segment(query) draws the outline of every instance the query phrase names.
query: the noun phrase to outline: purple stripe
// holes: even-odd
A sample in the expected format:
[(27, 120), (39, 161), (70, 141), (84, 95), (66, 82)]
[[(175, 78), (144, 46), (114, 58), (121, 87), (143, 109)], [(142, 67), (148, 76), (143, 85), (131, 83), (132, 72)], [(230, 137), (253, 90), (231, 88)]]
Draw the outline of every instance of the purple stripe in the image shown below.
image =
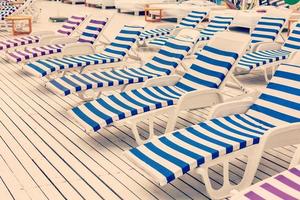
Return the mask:
[(100, 24), (105, 25), (106, 23), (106, 21), (90, 20), (90, 23), (96, 24)]
[(68, 24), (73, 24), (77, 25), (81, 23), (82, 22), (74, 21), (69, 21), (69, 20), (65, 23)]
[(273, 186), (268, 183), (265, 183), (260, 186), (269, 192), (283, 199), (288, 200), (297, 200), (297, 199), (284, 192)]
[(249, 192), (244, 195), (244, 196), (248, 198), (250, 200), (266, 200), (254, 192), (252, 191)]
[(300, 185), (292, 180), (282, 175), (279, 175), (275, 177), (275, 179), (292, 188), (298, 191), (300, 191)]
[(93, 44), (94, 43), (94, 39), (92, 42), (92, 40), (88, 40), (80, 38), (79, 37), (78, 42), (86, 43), (90, 43)]
[(83, 17), (76, 16), (72, 16), (69, 18), (81, 20), (83, 21), (85, 18)]
[(291, 168), (289, 171), (293, 174), (299, 177), (300, 177), (300, 170), (299, 170), (296, 168)]

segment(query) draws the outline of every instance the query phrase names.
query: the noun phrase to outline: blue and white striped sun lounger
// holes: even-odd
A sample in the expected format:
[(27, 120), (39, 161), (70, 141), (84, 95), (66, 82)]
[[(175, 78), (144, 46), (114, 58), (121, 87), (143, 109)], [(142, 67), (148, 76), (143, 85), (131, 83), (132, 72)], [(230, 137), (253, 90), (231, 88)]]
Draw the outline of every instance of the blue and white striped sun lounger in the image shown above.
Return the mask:
[[(215, 33), (220, 32), (227, 30), (229, 26), (233, 20), (233, 17), (231, 17), (215, 16), (210, 22), (207, 27), (201, 30), (200, 32), (200, 36), (199, 41), (206, 41), (213, 37)], [(175, 36), (171, 36), (167, 35), (169, 36), (162, 36), (149, 41), (149, 46), (152, 47), (160, 47), (170, 38)]]
[(259, 42), (274, 42), (280, 34), (283, 29), (285, 24), (287, 20), (284, 18), (268, 16), (264, 16), (266, 17), (261, 17), (255, 27), (251, 34), (251, 45), (252, 45)]
[[(30, 35), (26, 36), (16, 37), (4, 40), (0, 40), (0, 50), (4, 50), (9, 49), (15, 47), (31, 44), (37, 43), (40, 41), (41, 37), (40, 35)], [(66, 36), (68, 36), (72, 34), (82, 23), (86, 18), (86, 16), (71, 16), (62, 26), (61, 28), (57, 30), (57, 35)]]
[(291, 54), (292, 53), (300, 50), (300, 23), (297, 23), (289, 36), (286, 41), (282, 46), (280, 49), (276, 49), (257, 51), (251, 52), (244, 55), (241, 59), (238, 66), (238, 70), (240, 70), (244, 72), (249, 72), (254, 69), (261, 68), (265, 65), (274, 65), (279, 64), (288, 58)]
[(33, 62), (24, 65), (24, 70), (25, 70), (37, 77), (43, 77), (59, 72), (66, 70), (76, 69), (80, 70), (91, 65), (105, 64), (109, 64), (116, 63), (122, 61), (131, 49), (136, 42), (140, 34), (144, 27), (136, 26), (124, 26), (119, 33), (111, 43), (100, 53), (87, 55), (57, 58), (50, 59), (40, 60)]
[[(300, 138), (296, 139), (300, 129), (300, 66), (296, 65), (282, 65), (277, 70), (272, 80), (264, 91), (254, 103), (245, 102), (248, 106), (240, 111), (244, 114), (239, 114), (235, 108), (242, 105), (243, 101), (231, 105), (234, 115), (230, 115), (225, 117), (218, 117), (162, 136), (126, 152), (126, 156), (137, 166), (141, 168), (157, 181), (160, 185), (164, 185), (197, 168), (196, 172), (202, 175), (208, 191), (212, 198), (219, 199), (228, 195), (232, 188), (245, 187), (251, 184), (262, 154), (265, 148), (272, 148), (292, 144), (300, 143)], [(240, 185), (231, 185), (228, 174), (228, 164), (231, 159), (244, 155), (248, 156), (248, 165), (244, 174), (245, 178)], [(217, 189), (213, 190), (210, 184), (208, 168), (217, 164), (222, 164), (226, 171), (223, 184), (224, 188)], [(224, 106), (228, 110), (229, 103), (225, 103)]]
[[(33, 58), (41, 57), (42, 56), (55, 54), (60, 53), (62, 53), (63, 48), (68, 44), (59, 43), (61, 44), (53, 44), (40, 46), (28, 47), (23, 50), (17, 50), (10, 52), (6, 52), (6, 57), (11, 61), (16, 63), (29, 60)], [(79, 43), (87, 43), (92, 44), (96, 43), (100, 35), (108, 20), (107, 18), (102, 18), (104, 19), (91, 19), (88, 23), (83, 31), (79, 37), (77, 41)]]
[(139, 40), (140, 42), (144, 42), (146, 40), (162, 36), (164, 36), (172, 34), (173, 31), (177, 29), (188, 28), (196, 28), (205, 18), (208, 14), (208, 12), (192, 11), (186, 16), (186, 17), (181, 20), (175, 28), (160, 28), (148, 30), (146, 30), (140, 35)]
[(172, 74), (180, 63), (185, 57), (192, 48), (195, 43), (179, 40), (175, 38), (169, 40), (152, 58), (152, 59), (143, 66), (139, 68), (135, 68), (117, 69), (111, 71), (99, 72), (100, 71), (86, 73), (82, 74), (77, 74), (65, 76), (51, 80), (45, 85), (57, 93), (65, 96), (70, 94), (92, 89), (98, 89), (111, 87), (113, 89), (120, 87), (124, 87), (129, 84), (140, 83), (145, 81), (151, 78), (168, 75)]
[[(84, 104), (74, 108), (70, 111), (77, 121), (82, 124), (86, 131), (97, 131), (115, 122), (134, 116), (152, 111), (158, 111), (161, 109), (167, 108), (177, 104), (179, 99), (190, 93), (201, 92), (220, 89), (224, 86), (227, 75), (233, 70), (233, 66), (239, 57), (246, 49), (249, 43), (246, 41), (234, 41), (222, 38), (214, 38), (211, 44), (222, 46), (222, 44), (232, 44), (231, 49), (234, 49), (238, 52), (234, 52), (226, 50), (217, 49), (209, 44), (203, 48), (200, 55), (198, 55), (189, 69), (174, 85), (168, 85), (168, 82), (162, 86), (145, 87), (124, 92), (114, 95), (106, 96)], [(212, 99), (208, 102), (203, 102), (203, 105), (213, 104), (214, 100)], [(168, 80), (169, 80), (169, 77), (164, 77)], [(155, 84), (155, 79), (153, 80)]]

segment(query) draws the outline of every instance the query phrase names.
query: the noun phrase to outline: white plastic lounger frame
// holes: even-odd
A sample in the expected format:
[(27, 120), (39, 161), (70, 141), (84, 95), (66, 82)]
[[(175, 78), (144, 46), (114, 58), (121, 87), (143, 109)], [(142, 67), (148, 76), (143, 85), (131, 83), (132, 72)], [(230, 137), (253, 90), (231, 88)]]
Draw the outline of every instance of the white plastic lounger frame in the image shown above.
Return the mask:
[(53, 40), (60, 38), (65, 38), (72, 37), (77, 33), (80, 26), (85, 23), (85, 21), (89, 18), (85, 15), (76, 15), (78, 16), (73, 16), (69, 17), (67, 21), (55, 32), (56, 31), (42, 31), (34, 32), (27, 36), (15, 37), (3, 40), (0, 40), (0, 50), (4, 50), (8, 52), (17, 48), (24, 48), (29, 46), (40, 45), (44, 45), (48, 44)]
[(77, 37), (60, 38), (52, 40), (50, 44), (44, 45), (39, 46), (38, 44), (33, 47), (27, 47), (23, 50), (16, 50), (6, 53), (7, 59), (11, 61), (16, 63), (23, 62), (28, 62), (41, 59), (52, 57), (61, 57), (72, 54), (72, 55), (85, 54), (87, 48), (89, 53), (91, 48), (95, 50), (97, 46), (103, 45), (108, 43), (108, 41), (101, 43), (100, 38), (102, 35), (105, 40), (107, 38), (103, 34), (104, 29), (108, 26), (109, 21), (108, 18), (104, 18), (98, 17), (100, 18), (94, 18), (89, 20), (81, 34)]
[(235, 190), (231, 192), (232, 198), (231, 196), (230, 200), (261, 200), (266, 199), (279, 200), (286, 199), (295, 200), (300, 197), (300, 190), (299, 186), (300, 180), (300, 146), (298, 145), (293, 157), (291, 161), (289, 166), (289, 170), (287, 170), (267, 179), (257, 183), (244, 190), (239, 192)]
[[(166, 132), (173, 130), (180, 111), (205, 107), (214, 105), (223, 101), (222, 94), (222, 90), (234, 69), (235, 65), (240, 57), (246, 50), (250, 41), (249, 36), (236, 33), (220, 33), (210, 41), (205, 49), (203, 50), (204, 54), (195, 60), (195, 64), (193, 64), (184, 77), (176, 76), (177, 75), (155, 78), (146, 81), (142, 88), (134, 90), (130, 90), (120, 93), (116, 96), (112, 95), (107, 97), (103, 97), (76, 107), (70, 111), (71, 115), (89, 132), (98, 130), (106, 126), (113, 124), (117, 126), (124, 125), (128, 125), (131, 129), (138, 144), (142, 144), (154, 136), (153, 121), (156, 116), (162, 114), (169, 114), (169, 119)], [(137, 124), (145, 119), (149, 119), (149, 138), (145, 140), (140, 136), (137, 128)], [(117, 103), (113, 111), (106, 111), (106, 100)], [(151, 91), (145, 96), (153, 100), (144, 100), (144, 98), (139, 96), (139, 93), (143, 94), (147, 90)], [(161, 86), (165, 90), (171, 90), (170, 94), (163, 92), (159, 93)], [(234, 39), (229, 39), (229, 36), (239, 35), (240, 40)], [(123, 100), (118, 100), (118, 98), (122, 99), (125, 98), (130, 108), (124, 104)], [(93, 107), (98, 102), (101, 104), (95, 111)], [(105, 114), (98, 117), (96, 116), (99, 109), (99, 113), (105, 112)], [(209, 72), (208, 66), (217, 71), (205, 73)], [(158, 91), (153, 93), (152, 89), (156, 90), (158, 87)], [(200, 77), (195, 77), (194, 72)], [(147, 104), (147, 101), (151, 101), (150, 105)], [(153, 98), (149, 96), (152, 92)], [(102, 105), (103, 98), (106, 98)], [(206, 60), (211, 55), (211, 59)], [(154, 97), (160, 95), (162, 97)], [(117, 105), (121, 102), (122, 105)]]
[[(257, 99), (230, 102), (217, 105), (210, 115), (210, 120), (205, 121), (193, 126), (170, 133), (154, 139), (145, 144), (126, 152), (126, 156), (135, 164), (144, 170), (161, 185), (165, 185), (189, 171), (194, 170), (201, 175), (206, 187), (208, 193), (212, 199), (222, 199), (228, 197), (231, 191), (235, 189), (240, 190), (247, 188), (252, 182), (256, 172), (264, 150), (291, 145), (296, 145), (300, 144), (300, 139), (299, 135), (300, 127), (299, 102), (300, 94), (299, 90), (300, 86), (300, 65), (294, 65), (292, 60), (290, 64), (282, 65), (279, 67), (269, 85)], [(238, 158), (247, 156), (247, 162), (242, 179), (238, 184), (234, 185), (229, 181), (229, 166), (230, 162)], [(209, 168), (217, 165), (223, 165), (223, 184), (221, 188), (217, 189), (213, 188), (209, 176)], [(299, 59), (294, 62), (300, 64)]]
[[(71, 94), (76, 94), (85, 101), (100, 97), (100, 96), (103, 91), (118, 90), (124, 91), (127, 87), (134, 88), (134, 87), (138, 88), (147, 80), (152, 78), (174, 74), (178, 67), (182, 64), (181, 62), (192, 49), (199, 36), (199, 32), (195, 30), (193, 31), (189, 30), (189, 35), (193, 37), (193, 41), (187, 41), (174, 38), (169, 40), (153, 57), (140, 68), (115, 69), (111, 71), (100, 72), (98, 71), (81, 74), (76, 74), (65, 76), (50, 81), (45, 85), (53, 91), (64, 96)], [(92, 96), (87, 94), (88, 91), (93, 94)]]

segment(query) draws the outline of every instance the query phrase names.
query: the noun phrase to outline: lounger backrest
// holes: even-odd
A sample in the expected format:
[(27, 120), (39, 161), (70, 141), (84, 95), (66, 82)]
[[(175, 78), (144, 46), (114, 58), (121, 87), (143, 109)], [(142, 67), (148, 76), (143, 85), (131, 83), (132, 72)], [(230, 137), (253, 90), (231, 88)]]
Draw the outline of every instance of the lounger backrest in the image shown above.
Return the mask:
[(291, 6), (288, 4), (284, 2), (286, 1), (282, 0), (269, 0), (269, 5), (270, 5), (278, 7), (283, 7), (288, 8)]
[(142, 69), (148, 72), (158, 74), (165, 74), (167, 75), (173, 72), (175, 69), (188, 53), (191, 49), (193, 47), (194, 43), (190, 41), (185, 41), (178, 39), (174, 38), (170, 38), (160, 50), (155, 54), (151, 60), (142, 67)]
[(57, 32), (60, 34), (68, 36), (69, 35), (84, 21), (86, 17), (84, 16), (71, 16), (62, 26)]
[(208, 13), (206, 12), (193, 11), (191, 12), (185, 17), (184, 17), (176, 27), (177, 28), (194, 28), (206, 17)]
[(245, 52), (250, 42), (250, 38), (248, 35), (236, 33), (228, 32), (224, 32), (220, 33), (217, 33), (199, 53), (197, 53), (197, 57), (188, 70), (176, 85), (176, 86), (183, 90), (187, 91), (191, 91), (199, 89), (217, 88), (220, 89), (224, 86), (226, 81), (229, 77), (228, 74), (231, 74), (234, 69), (235, 64), (238, 62), (238, 58), (242, 56)]
[(300, 65), (290, 64), (282, 64), (276, 71), (272, 79), (260, 96), (247, 112), (246, 114), (272, 126), (278, 126), (287, 123), (300, 122)]
[(300, 23), (296, 23), (289, 36), (283, 46), (282, 49), (288, 51), (292, 52), (295, 51), (300, 50)]
[(109, 19), (105, 18), (101, 20), (91, 19), (80, 36), (78, 40), (78, 42), (90, 43), (93, 44), (97, 39), (102, 31), (108, 20)]
[(200, 31), (202, 32), (200, 32), (202, 35), (213, 36), (215, 33), (225, 31), (229, 26), (232, 22), (233, 21), (233, 17), (217, 16), (215, 16), (209, 23), (207, 27)]
[(224, 79), (226, 75), (233, 65), (238, 57), (238, 54), (234, 52), (225, 51), (206, 45), (201, 52), (201, 54), (198, 54), (196, 59), (194, 63), (190, 67), (187, 73), (185, 73), (183, 77), (175, 86), (183, 90), (188, 91), (192, 91), (197, 89), (206, 88), (218, 88), (220, 84)]
[(111, 43), (111, 44), (107, 46), (104, 50), (103, 54), (113, 57), (119, 58), (123, 58), (133, 46), (137, 40), (139, 36), (143, 30), (143, 27), (139, 26), (131, 26), (125, 25), (120, 31), (119, 33)]
[(255, 27), (252, 33), (251, 34), (251, 44), (259, 42), (273, 42), (277, 37), (280, 33), (286, 21), (286, 19), (285, 18), (273, 17), (262, 17), (258, 22)]

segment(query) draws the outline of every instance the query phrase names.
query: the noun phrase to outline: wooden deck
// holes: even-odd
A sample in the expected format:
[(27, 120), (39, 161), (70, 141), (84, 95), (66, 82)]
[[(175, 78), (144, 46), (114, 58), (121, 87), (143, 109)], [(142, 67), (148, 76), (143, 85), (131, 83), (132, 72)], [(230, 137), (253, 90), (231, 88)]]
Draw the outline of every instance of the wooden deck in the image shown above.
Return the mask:
[[(79, 99), (75, 96), (63, 97), (57, 96), (43, 86), (44, 82), (23, 72), (20, 65), (8, 63), (1, 53), (0, 66), (0, 199), (52, 199), (110, 199), (204, 199), (208, 199), (205, 189), (200, 177), (191, 172), (164, 187), (160, 187), (142, 172), (134, 168), (124, 156), (124, 151), (137, 146), (128, 127), (110, 127), (98, 133), (88, 134), (65, 112), (79, 103)], [(259, 181), (286, 169), (295, 147), (290, 146), (285, 148), (275, 149), (265, 153), (256, 175), (255, 182)], [(205, 109), (182, 113), (178, 121), (177, 128), (181, 128), (199, 122), (204, 119), (209, 110)], [(235, 161), (231, 166), (231, 180), (236, 183), (242, 175), (245, 164), (244, 159)], [(221, 166), (216, 166), (211, 172), (213, 179), (213, 184), (217, 186), (222, 184)], [(155, 127), (158, 132), (162, 132), (166, 123), (166, 116), (158, 116)], [(147, 125), (143, 123), (138, 127), (146, 133)], [(54, 5), (54, 2), (44, 2), (40, 5)], [(76, 8), (71, 5), (63, 5), (62, 8)], [(89, 8), (95, 12), (100, 12), (100, 10)], [(246, 78), (244, 82), (248, 83), (250, 79)], [(260, 81), (257, 86), (263, 86)], [(0, 37), (7, 37), (6, 33)], [(233, 95), (230, 90), (228, 95)], [(83, 7), (77, 6), (78, 10)]]

